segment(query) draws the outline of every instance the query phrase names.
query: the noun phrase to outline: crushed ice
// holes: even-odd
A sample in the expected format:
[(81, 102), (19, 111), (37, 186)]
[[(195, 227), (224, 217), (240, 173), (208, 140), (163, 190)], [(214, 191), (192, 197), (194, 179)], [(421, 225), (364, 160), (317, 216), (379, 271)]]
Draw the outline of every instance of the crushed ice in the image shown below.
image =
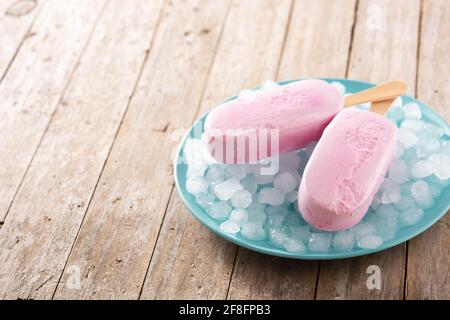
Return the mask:
[[(269, 176), (260, 174), (260, 169), (270, 163), (269, 159), (264, 159), (253, 165), (226, 165), (215, 162), (208, 153), (205, 145), (201, 139), (187, 139), (184, 149), (184, 158), (188, 166), (187, 173), (186, 190), (195, 196), (196, 202), (219, 224), (219, 228), (225, 233), (238, 234), (247, 239), (256, 241), (267, 240), (275, 247), (282, 248), (289, 252), (348, 252), (357, 248), (376, 249), (384, 243), (394, 239), (401, 228), (409, 227), (419, 223), (450, 181), (450, 140), (445, 136), (442, 128), (423, 119), (420, 108), (416, 103), (412, 102), (402, 105), (402, 99), (398, 97), (388, 112), (386, 117), (398, 126), (398, 146), (397, 157), (393, 162), (365, 217), (359, 224), (347, 230), (336, 232), (323, 232), (308, 225), (298, 213), (297, 202), (298, 189), (304, 168), (317, 142), (314, 142), (300, 150), (280, 155), (278, 173)], [(253, 90), (243, 90), (239, 96), (246, 99), (252, 99), (257, 93)], [(278, 85), (274, 82), (268, 80), (260, 90), (270, 90)], [(341, 93), (345, 93), (345, 87), (338, 82), (332, 82)], [(369, 105), (365, 104), (357, 107), (368, 110)]]

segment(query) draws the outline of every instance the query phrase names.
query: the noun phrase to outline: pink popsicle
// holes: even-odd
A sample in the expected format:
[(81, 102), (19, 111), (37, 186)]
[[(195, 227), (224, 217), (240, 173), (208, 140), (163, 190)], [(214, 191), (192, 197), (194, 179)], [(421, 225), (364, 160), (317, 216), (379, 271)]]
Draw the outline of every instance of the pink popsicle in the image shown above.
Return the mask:
[(319, 139), (324, 129), (333, 118), (343, 107), (343, 97), (335, 87), (322, 80), (308, 79), (273, 88), (266, 92), (259, 93), (253, 99), (240, 98), (224, 103), (210, 112), (207, 117), (204, 125), (205, 133), (204, 137), (207, 139), (211, 153), (218, 161), (228, 163), (247, 163), (254, 160), (305, 147), (308, 143)]
[(324, 131), (306, 166), (300, 186), (298, 199), (299, 209), (305, 220), (317, 228), (326, 231), (336, 231), (346, 229), (356, 224), (362, 219), (385, 176), (396, 153), (396, 126), (382, 116), (372, 112), (355, 109), (345, 109), (336, 116)]

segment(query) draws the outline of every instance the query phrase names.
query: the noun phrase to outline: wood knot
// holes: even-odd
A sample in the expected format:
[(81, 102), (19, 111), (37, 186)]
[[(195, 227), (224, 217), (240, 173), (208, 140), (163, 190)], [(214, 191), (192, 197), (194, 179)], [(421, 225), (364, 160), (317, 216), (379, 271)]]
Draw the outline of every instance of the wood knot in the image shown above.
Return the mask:
[(5, 14), (9, 16), (19, 17), (25, 15), (29, 14), (30, 12), (34, 10), (37, 5), (37, 0), (18, 0), (11, 4), (8, 9), (7, 9)]

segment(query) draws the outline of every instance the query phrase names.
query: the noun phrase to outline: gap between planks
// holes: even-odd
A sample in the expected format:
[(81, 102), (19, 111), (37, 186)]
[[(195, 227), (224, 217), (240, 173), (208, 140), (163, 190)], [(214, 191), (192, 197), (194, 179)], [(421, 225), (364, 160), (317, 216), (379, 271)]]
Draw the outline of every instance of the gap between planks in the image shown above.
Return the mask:
[(163, 0), (157, 20), (154, 31), (151, 37), (148, 49), (146, 50), (144, 58), (139, 71), (131, 93), (128, 99), (128, 101), (112, 141), (101, 169), (85, 210), (84, 214), (68, 254), (63, 268), (59, 277), (53, 293), (51, 299), (54, 299), (56, 293), (60, 284), (61, 284), (61, 279), (66, 269), (68, 261), (80, 232), (84, 222), (86, 215), (89, 210), (92, 200), (93, 199), (107, 162), (109, 158), (115, 142), (120, 131), (120, 129), (126, 116), (128, 110), (141, 78), (144, 69), (149, 57), (152, 50), (153, 45), (156, 33), (158, 32), (159, 28), (163, 15), (166, 4), (168, 0)]
[[(98, 295), (110, 297), (117, 295), (130, 297), (134, 299), (138, 296), (164, 211), (165, 199), (173, 187), (169, 180), (167, 185), (161, 185), (169, 167), (169, 157), (166, 158), (168, 148), (162, 153), (157, 151), (160, 147), (156, 141), (161, 139), (168, 140), (171, 135), (159, 129), (161, 123), (166, 123), (166, 117), (170, 115), (171, 127), (181, 127), (188, 125), (185, 114), (175, 112), (184, 106), (177, 96), (182, 95), (195, 106), (206, 81), (207, 72), (220, 29), (220, 23), (215, 23), (218, 19), (223, 20), (228, 2), (223, 2), (221, 7), (216, 7), (204, 0), (199, 1), (195, 0), (187, 3), (178, 3), (165, 13), (156, 41), (139, 86), (117, 139), (97, 190), (69, 260), (68, 266), (75, 264), (83, 268), (89, 263), (98, 267), (93, 272), (88, 271), (90, 276), (82, 283), (83, 289), (71, 291), (60, 285), (55, 298), (65, 297)], [(113, 206), (109, 205), (109, 197), (115, 196), (110, 192), (120, 193), (124, 200)], [(134, 232), (122, 234), (120, 226), (133, 226)], [(138, 141), (152, 137), (141, 149), (138, 142), (130, 144), (130, 141)], [(114, 258), (120, 255), (125, 260), (119, 265), (114, 263)], [(167, 74), (169, 78), (164, 79), (173, 85), (171, 87), (158, 80)], [(199, 77), (190, 87), (185, 85), (186, 81), (194, 78)], [(190, 15), (188, 20), (180, 23), (180, 16)], [(166, 64), (160, 61), (172, 61), (176, 58), (179, 63)], [(117, 167), (124, 162), (128, 163), (129, 169)], [(134, 174), (134, 185), (126, 182)], [(106, 280), (105, 275), (110, 273), (112, 268), (114, 275)], [(152, 122), (153, 131), (147, 127), (148, 121)], [(66, 272), (62, 279), (63, 284), (69, 274)], [(146, 250), (136, 250), (140, 246), (145, 246)], [(206, 58), (200, 52), (208, 52)], [(193, 42), (189, 35), (195, 35)], [(107, 183), (110, 178), (115, 182)], [(160, 68), (163, 63), (167, 68)], [(162, 115), (162, 108), (167, 111)], [(97, 223), (101, 223), (102, 227), (98, 227)], [(174, 109), (171, 114), (169, 107)], [(118, 276), (122, 271), (124, 276)], [(141, 183), (136, 185), (138, 179)], [(134, 245), (129, 244), (134, 240)]]
[[(228, 5), (226, 10), (225, 17), (222, 22), (212, 58), (207, 72), (207, 77), (204, 86), (200, 95), (199, 101), (196, 108), (196, 112), (194, 118), (191, 122), (192, 123), (198, 115), (199, 110), (204, 97), (209, 80), (212, 72), (212, 68), (216, 59), (218, 49), (223, 35), (223, 31), (225, 26), (228, 19), (230, 9), (231, 5), (231, 0)], [(166, 216), (167, 211), (175, 188), (175, 184), (173, 182), (171, 187), (165, 208), (156, 239), (154, 245), (147, 267), (138, 296), (138, 300), (140, 300), (144, 289), (144, 285), (149, 271), (151, 262), (159, 239), (162, 227), (164, 223)]]
[[(416, 69), (415, 86), (414, 95), (417, 99), (419, 90), (419, 72), (420, 62), (421, 40), (422, 33), (423, 11), (423, 0), (420, 0), (419, 11), (419, 18), (417, 34), (417, 39), (416, 62)], [(405, 262), (403, 290), (403, 295), (402, 299), (406, 301), (407, 295), (408, 267), (409, 245), (409, 239), (405, 245)]]
[[(96, 144), (99, 148), (96, 149), (100, 154), (104, 154), (104, 158), (99, 158), (103, 161), (105, 157), (106, 159), (107, 152), (112, 143), (114, 137), (115, 129), (119, 126), (121, 117), (130, 98), (131, 93), (133, 89), (133, 84), (139, 72), (143, 62), (145, 55), (144, 48), (146, 52), (148, 48), (147, 37), (142, 38), (142, 35), (134, 33), (128, 33), (112, 32), (115, 36), (113, 39), (117, 41), (117, 43), (111, 40), (111, 38), (103, 36), (110, 30), (109, 26), (113, 27), (112, 31), (118, 31), (115, 29), (122, 28), (122, 30), (125, 23), (130, 23), (138, 28), (142, 28), (142, 30), (149, 38), (153, 31), (156, 19), (159, 15), (162, 2), (162, 0), (155, 4), (149, 3), (145, 4), (145, 2), (144, 1), (136, 2), (134, 6), (124, 11), (119, 11), (121, 10), (120, 1), (111, 2), (113, 1), (107, 3), (111, 4), (108, 9), (108, 15), (105, 17), (102, 16), (102, 24), (101, 33), (99, 29), (95, 35), (95, 43), (92, 44), (89, 49), (89, 52), (86, 52), (87, 58), (83, 56), (83, 61), (77, 71), (77, 78), (70, 82), (72, 86), (68, 93), (63, 96), (67, 99), (75, 104), (80, 107), (78, 108), (65, 109), (65, 112), (60, 112), (57, 119), (55, 116), (55, 122), (60, 121), (55, 125), (54, 123), (52, 126), (56, 131), (60, 130), (60, 133), (63, 132), (63, 133), (68, 132), (69, 136), (64, 137), (59, 139), (60, 134), (56, 134), (53, 129), (53, 134), (50, 138), (46, 139), (47, 145), (46, 143), (45, 147), (49, 147), (49, 140), (50, 142), (50, 148), (44, 149), (39, 160), (43, 160), (42, 158), (42, 154), (46, 155), (50, 150), (50, 155), (56, 148), (51, 148), (52, 137), (58, 140), (56, 141), (62, 142), (60, 141), (67, 142), (63, 138), (69, 138), (71, 143), (71, 147), (78, 146), (73, 144), (79, 142), (76, 137), (78, 137), (77, 132), (78, 128), (76, 120), (80, 120), (79, 124), (80, 123), (86, 124), (87, 128), (85, 133), (84, 131), (84, 138), (87, 138), (92, 131), (95, 126), (89, 126), (91, 120), (95, 120), (98, 119), (102, 110), (94, 112), (89, 112), (90, 101), (97, 98), (99, 102), (104, 102), (103, 106), (106, 112), (108, 105), (112, 108), (110, 103), (106, 103), (105, 99), (110, 98), (112, 101), (117, 100), (120, 102), (111, 105), (117, 109), (118, 109), (116, 114), (111, 111), (111, 118), (108, 117), (104, 122), (105, 126), (104, 130), (107, 131), (109, 125), (107, 125), (109, 119), (113, 124), (116, 123), (111, 129), (109, 134), (103, 137), (103, 140), (106, 140), (104, 145), (100, 142), (93, 142), (91, 147), (95, 148)], [(15, 269), (11, 269), (17, 261), (16, 257), (21, 258), (26, 254), (26, 248), (28, 248), (28, 244), (18, 244), (18, 250), (13, 251), (3, 252), (0, 256), (5, 262), (10, 262), (10, 266), (5, 266), (5, 268), (10, 268), (9, 271), (11, 275), (11, 279), (7, 283), (6, 287), (8, 285), (14, 289), (5, 291), (4, 295), (17, 295), (21, 296), (25, 293), (30, 292), (33, 296), (38, 294), (42, 296), (41, 292), (37, 293), (35, 288), (41, 288), (45, 291), (48, 296), (51, 296), (53, 292), (49, 286), (50, 285), (57, 285), (57, 283), (55, 282), (47, 284), (47, 280), (43, 282), (39, 279), (35, 279), (40, 277), (35, 273), (52, 273), (52, 269), (54, 273), (51, 277), (53, 278), (59, 276), (58, 271), (53, 269), (64, 267), (65, 257), (66, 256), (62, 256), (65, 250), (67, 255), (71, 245), (74, 237), (75, 237), (77, 229), (79, 225), (77, 224), (74, 228), (70, 230), (72, 235), (67, 239), (67, 246), (63, 247), (64, 251), (59, 250), (58, 251), (59, 247), (55, 249), (51, 247), (47, 248), (48, 250), (47, 255), (53, 254), (57, 257), (55, 261), (50, 262), (43, 260), (34, 252), (30, 254), (32, 258), (35, 258), (39, 263), (22, 264), (23, 268), (27, 268), (31, 269), (30, 274), (23, 272), (19, 275), (20, 269), (17, 272)], [(100, 70), (98, 71), (100, 76), (103, 75), (99, 72), (108, 73), (120, 72), (126, 70), (131, 70), (129, 74), (125, 74), (123, 77), (124, 81), (131, 80), (127, 82), (130, 84), (124, 88), (123, 92), (118, 92), (115, 97), (113, 93), (108, 93), (108, 95), (102, 95), (104, 88), (109, 84), (104, 84), (103, 80), (97, 83), (99, 87), (95, 87), (89, 86), (89, 81), (95, 80), (97, 76), (96, 74), (89, 73), (89, 69), (91, 65), (98, 66)], [(117, 49), (113, 51), (112, 58), (116, 61), (122, 63), (110, 64), (109, 65), (108, 61), (103, 61), (95, 53), (101, 49), (105, 49), (112, 48)], [(89, 24), (89, 28), (86, 28), (85, 32), (86, 37), (83, 37), (81, 43), (85, 42), (88, 35), (90, 35), (88, 32), (93, 24), (94, 25), (100, 15), (102, 4), (98, 4), (96, 8), (95, 12), (91, 14), (92, 18)], [(145, 5), (142, 10), (150, 11), (146, 13), (150, 13), (153, 9), (154, 11), (151, 15), (151, 19), (149, 19), (147, 14), (147, 20), (143, 15), (139, 15), (139, 19), (132, 20), (130, 14), (136, 15), (140, 12), (137, 6), (144, 3)], [(52, 217), (55, 222), (51, 223), (56, 223), (59, 231), (63, 233), (63, 226), (68, 222), (70, 222), (70, 218), (66, 219), (66, 222), (60, 219), (65, 219), (60, 217), (58, 222), (58, 212), (53, 212), (54, 216)], [(136, 48), (136, 57), (133, 55), (129, 56), (125, 59), (119, 60), (121, 54), (125, 53), (127, 49), (132, 50), (130, 48)], [(113, 77), (114, 81), (110, 81), (109, 83), (113, 88), (116, 87), (116, 90), (112, 91), (117, 93), (117, 89), (121, 87), (119, 80), (116, 79), (119, 77)], [(71, 205), (68, 206), (68, 208), (62, 207), (68, 204), (67, 201), (74, 201), (73, 197), (64, 201), (64, 204), (58, 206), (61, 211), (69, 210), (72, 211)], [(84, 202), (76, 207), (83, 209), (79, 209), (79, 221), (81, 221), (84, 215), (85, 211), (83, 207), (85, 202)], [(50, 243), (45, 241), (44, 245), (49, 246), (53, 246), (55, 239), (58, 235), (54, 233), (51, 233), (51, 229), (49, 230), (50, 237), (54, 237)], [(78, 91), (83, 91), (85, 95), (89, 95), (91, 93), (90, 99), (86, 98), (84, 102), (78, 98)], [(95, 180), (97, 173), (100, 171), (102, 162), (98, 161), (98, 171), (95, 172), (96, 175), (91, 178), (92, 182), (92, 188), (95, 184)], [(73, 125), (66, 129), (65, 126), (61, 126), (61, 118), (70, 124), (73, 123)], [(1, 240), (5, 242), (10, 241), (7, 234), (5, 235), (6, 230), (4, 230)], [(8, 229), (12, 234), (17, 233), (17, 228), (8, 225)], [(123, 19), (119, 20), (117, 24), (110, 24), (116, 16), (123, 17)], [(84, 14), (93, 10), (86, 10), (89, 8), (85, 6), (80, 8), (80, 12)], [(36, 242), (39, 240), (43, 240), (39, 236), (39, 228), (36, 224), (37, 230), (37, 238)], [(82, 107), (84, 108), (85, 118), (79, 112)], [(83, 155), (85, 155), (87, 150), (83, 150), (82, 146), (79, 151)], [(19, 226), (21, 221), (16, 220), (21, 218), (14, 215), (15, 219)], [(86, 204), (89, 200), (90, 192), (86, 196)], [(66, 194), (59, 194), (63, 199), (67, 197)], [(77, 162), (77, 159), (72, 157), (72, 163)], [(63, 171), (57, 165), (55, 170)], [(38, 271), (38, 268), (47, 268), (46, 270)], [(53, 263), (55, 266), (51, 265), (45, 266), (46, 263)], [(63, 173), (67, 174), (67, 166), (63, 165), (66, 171)], [(41, 161), (40, 164), (45, 167), (45, 162)], [(36, 178), (36, 175), (32, 176), (30, 183), (33, 182), (33, 177)], [(71, 223), (76, 223), (76, 216)], [(102, 139), (100, 133), (97, 137), (98, 139)], [(65, 154), (64, 149), (61, 151), (56, 151)], [(76, 189), (74, 190), (69, 190), (73, 193), (76, 193)], [(39, 212), (37, 212), (37, 216), (34, 218), (39, 218)], [(89, 116), (94, 115), (94, 118), (90, 119)], [(85, 161), (84, 164), (86, 165), (90, 164)], [(89, 186), (88, 192), (92, 191)], [(84, 169), (76, 168), (79, 171)], [(130, 69), (125, 69), (127, 65)], [(82, 79), (87, 79), (83, 83)], [(80, 114), (81, 119), (77, 118)], [(58, 211), (56, 208), (52, 211)], [(19, 213), (15, 212), (17, 215), (21, 215)], [(49, 223), (48, 228), (52, 225)], [(60, 104), (64, 106), (64, 102)], [(37, 165), (39, 169), (39, 161)], [(20, 200), (24, 200), (23, 196)], [(32, 233), (29, 229), (28, 233)], [(63, 234), (61, 234), (62, 238), (64, 238)], [(45, 288), (42, 287), (45, 283)], [(34, 276), (32, 279), (30, 275)], [(93, 61), (89, 60), (90, 57)], [(90, 4), (88, 1), (86, 4)], [(99, 58), (99, 61), (95, 60)], [(60, 150), (57, 147), (56, 150)], [(33, 193), (33, 190), (29, 191)], [(47, 212), (41, 212), (44, 214)], [(55, 229), (54, 225), (52, 229)], [(59, 263), (60, 267), (57, 267)], [(28, 291), (29, 288), (32, 291)], [(36, 173), (36, 170), (33, 171)], [(39, 192), (36, 193), (39, 195)], [(100, 122), (96, 122), (97, 124)], [(52, 230), (55, 232), (56, 230)], [(45, 248), (41, 250), (45, 250)], [(62, 251), (62, 255), (60, 252)]]
[[(348, 51), (348, 49), (346, 49), (345, 52), (345, 59), (347, 59)], [(352, 5), (352, 13), (353, 11), (354, 5)], [(316, 272), (313, 274), (317, 274), (317, 269)], [(284, 29), (286, 33), (286, 31), (288, 29)], [(278, 55), (278, 58), (280, 58), (280, 55)], [(160, 243), (161, 239), (161, 237), (159, 240)], [(233, 263), (233, 267), (235, 264), (236, 263)], [(341, 74), (343, 75), (343, 71)], [(344, 67), (343, 69), (345, 69)], [(311, 70), (310, 72), (312, 72)], [(230, 279), (231, 281), (231, 278)], [(314, 281), (315, 283), (315, 280)], [(229, 284), (230, 286), (230, 283)]]
[[(348, 78), (351, 57), (353, 45), (355, 30), (356, 26), (358, 22), (358, 15), (359, 1), (361, 0), (355, 0), (355, 3), (353, 15), (353, 20), (350, 33), (350, 37), (349, 46), (346, 65), (345, 72), (345, 78)], [(320, 270), (322, 262), (320, 259), (318, 262), (317, 271), (317, 273), (315, 287), (313, 300), (317, 300), (317, 293), (319, 284)]]
[[(49, 128), (53, 118), (58, 109), (58, 107), (55, 107), (49, 118), (46, 126), (39, 139), (38, 143), (35, 148), (18, 185), (3, 218), (3, 223), (7, 217), (17, 195), (24, 181), (26, 176), (39, 148), (41, 145), (45, 135)], [(67, 89), (70, 85), (72, 79), (79, 65), (81, 59), (85, 51), (89, 44), (98, 22), (106, 6), (106, 2), (104, 2), (96, 19), (89, 33), (87, 40), (84, 45), (77, 58), (74, 66), (70, 72), (67, 83), (65, 85), (62, 90), (59, 98), (56, 104), (56, 106), (60, 105), (63, 99), (65, 93)], [(30, 26), (31, 31), (32, 26)], [(6, 71), (5, 74), (6, 77)]]

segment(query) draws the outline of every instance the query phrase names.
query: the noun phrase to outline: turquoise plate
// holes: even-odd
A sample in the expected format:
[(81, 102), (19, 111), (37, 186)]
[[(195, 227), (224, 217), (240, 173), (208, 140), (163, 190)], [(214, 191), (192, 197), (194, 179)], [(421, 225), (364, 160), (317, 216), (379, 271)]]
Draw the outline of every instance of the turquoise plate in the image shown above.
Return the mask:
[[(447, 186), (436, 200), (434, 206), (426, 210), (424, 217), (420, 222), (413, 226), (401, 228), (397, 233), (396, 238), (375, 249), (366, 249), (356, 248), (352, 251), (339, 253), (340, 252), (320, 253), (308, 252), (294, 253), (288, 252), (281, 248), (276, 248), (267, 240), (261, 241), (249, 240), (244, 238), (239, 234), (229, 234), (225, 233), (219, 229), (220, 222), (213, 219), (195, 202), (195, 198), (185, 190), (185, 186), (187, 165), (179, 160), (183, 153), (183, 149), (187, 138), (194, 137), (194, 129), (197, 134), (203, 132), (203, 124), (206, 114), (204, 114), (190, 129), (183, 139), (176, 154), (175, 177), (176, 186), (182, 199), (190, 211), (202, 224), (215, 233), (225, 239), (240, 246), (259, 252), (271, 255), (290, 258), (299, 259), (317, 260), (322, 259), (340, 259), (365, 255), (384, 250), (393, 247), (410, 239), (425, 231), (445, 215), (450, 208), (450, 186)], [(450, 136), (450, 127), (443, 119), (424, 104), (409, 96), (403, 96), (403, 103), (414, 101), (420, 105), (423, 115), (425, 119), (438, 125), (444, 129), (447, 136)], [(329, 82), (336, 81), (342, 83), (346, 88), (346, 92), (354, 93), (368, 88), (374, 86), (374, 84), (353, 80), (330, 78), (321, 78)], [(280, 86), (296, 80), (279, 82)], [(228, 100), (237, 98), (233, 97)]]

